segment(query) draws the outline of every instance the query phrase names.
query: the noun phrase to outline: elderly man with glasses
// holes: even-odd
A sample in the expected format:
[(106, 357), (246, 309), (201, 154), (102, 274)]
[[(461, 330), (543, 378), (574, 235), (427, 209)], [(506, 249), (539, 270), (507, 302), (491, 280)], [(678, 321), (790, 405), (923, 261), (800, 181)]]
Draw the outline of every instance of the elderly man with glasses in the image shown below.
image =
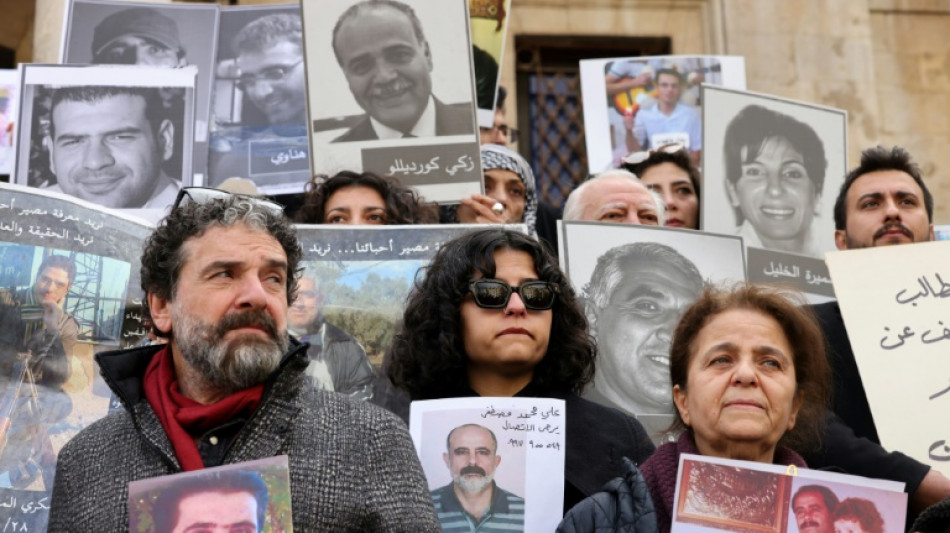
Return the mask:
[[(49, 531), (128, 531), (128, 485), (131, 481), (279, 455), (289, 456), (295, 529), (318, 531), (439, 531), (439, 526), (420, 465), (406, 427), (397, 418), (365, 402), (314, 389), (305, 379), (307, 345), (297, 343), (287, 332), (287, 313), (297, 291), (296, 273), (302, 253), (293, 228), (275, 205), (240, 196), (218, 197), (224, 193), (184, 189), (176, 205), (145, 243), (140, 274), (146, 312), (155, 334), (169, 340), (167, 344), (97, 354), (101, 371), (124, 407), (84, 429), (60, 451), (53, 491)], [(97, 457), (108, 458), (105, 466)]]

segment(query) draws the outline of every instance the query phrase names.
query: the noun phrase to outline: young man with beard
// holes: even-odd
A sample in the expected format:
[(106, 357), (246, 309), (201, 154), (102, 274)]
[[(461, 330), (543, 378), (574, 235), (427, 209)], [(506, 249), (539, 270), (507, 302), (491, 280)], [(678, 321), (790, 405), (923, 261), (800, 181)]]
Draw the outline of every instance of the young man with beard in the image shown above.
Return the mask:
[(494, 480), (494, 474), (501, 461), (501, 456), (497, 455), (497, 438), (491, 430), (476, 424), (465, 424), (452, 429), (447, 438), (447, 452), (442, 455), (453, 479), (450, 484), (432, 491), (432, 496), (444, 533), (457, 533), (507, 531), (522, 530), (524, 525), (524, 499), (497, 486)]
[(140, 277), (154, 333), (168, 339), (168, 344), (97, 354), (101, 372), (124, 408), (87, 427), (63, 448), (59, 456), (50, 515), (49, 531), (128, 531), (128, 483), (135, 480), (280, 455), (289, 456), (295, 529), (317, 531), (438, 531), (438, 523), (408, 431), (398, 419), (369, 404), (315, 389), (305, 381), (306, 347), (288, 337), (286, 316), (297, 290), (295, 274), (302, 253), (294, 231), (277, 206), (237, 196), (213, 199), (199, 196), (196, 189), (184, 189), (171, 212), (145, 243)]
[[(909, 498), (908, 526), (918, 512), (950, 495), (950, 480), (935, 470), (898, 452), (888, 453), (878, 445), (879, 440), (838, 303), (834, 301), (813, 306), (827, 340), (836, 385), (832, 409), (844, 424), (830, 424), (821, 453), (804, 457), (810, 466), (835, 465), (848, 468), (849, 473), (904, 482)], [(890, 149), (877, 146), (863, 151), (859, 166), (848, 173), (837, 197), (834, 209), (836, 246), (841, 250), (916, 243), (933, 240), (933, 197), (924, 182), (919, 168), (907, 151), (897, 146)]]

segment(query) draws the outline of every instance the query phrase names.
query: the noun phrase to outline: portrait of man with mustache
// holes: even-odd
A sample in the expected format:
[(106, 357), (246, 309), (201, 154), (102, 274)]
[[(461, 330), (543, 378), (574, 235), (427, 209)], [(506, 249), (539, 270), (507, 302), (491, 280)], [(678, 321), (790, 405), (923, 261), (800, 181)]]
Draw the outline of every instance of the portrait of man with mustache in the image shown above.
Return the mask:
[(353, 97), (366, 114), (360, 121), (332, 142), (341, 142), (467, 134), (474, 133), (472, 103), (446, 104), (435, 97), (432, 91), (433, 56), (420, 21), (412, 7), (394, 0), (365, 0), (353, 5), (340, 16), (333, 30), (332, 43), (335, 56), (345, 76)]
[(465, 424), (450, 430), (446, 440), (446, 451), (443, 455), (443, 459), (451, 474), (452, 482), (431, 492), (438, 516), (444, 531), (524, 530), (524, 499), (497, 486), (494, 480), (494, 474), (502, 459), (497, 453), (497, 438), (490, 429), (476, 424)]

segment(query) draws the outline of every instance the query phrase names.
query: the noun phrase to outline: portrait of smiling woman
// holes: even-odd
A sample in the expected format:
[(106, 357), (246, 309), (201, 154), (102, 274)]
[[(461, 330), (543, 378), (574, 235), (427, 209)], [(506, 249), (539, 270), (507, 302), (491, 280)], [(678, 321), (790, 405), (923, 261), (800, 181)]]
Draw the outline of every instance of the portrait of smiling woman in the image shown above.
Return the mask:
[(744, 238), (746, 245), (819, 257), (825, 251), (813, 226), (813, 220), (818, 215), (828, 164), (823, 143), (812, 127), (788, 115), (757, 105), (748, 105), (733, 118), (726, 128), (724, 147), (726, 194), (736, 216), (736, 233)]

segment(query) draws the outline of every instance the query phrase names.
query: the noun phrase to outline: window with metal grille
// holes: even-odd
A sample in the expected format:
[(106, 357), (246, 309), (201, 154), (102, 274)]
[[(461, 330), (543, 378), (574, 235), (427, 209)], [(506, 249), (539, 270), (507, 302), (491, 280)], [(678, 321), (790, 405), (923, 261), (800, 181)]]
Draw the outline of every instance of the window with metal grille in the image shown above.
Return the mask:
[(514, 41), (516, 53), (516, 91), (518, 106), (519, 150), (531, 164), (537, 178), (540, 201), (561, 207), (569, 192), (587, 177), (587, 166), (582, 105), (580, 90), (579, 61), (583, 59), (671, 54), (672, 49), (670, 37), (622, 37), (517, 35)]

